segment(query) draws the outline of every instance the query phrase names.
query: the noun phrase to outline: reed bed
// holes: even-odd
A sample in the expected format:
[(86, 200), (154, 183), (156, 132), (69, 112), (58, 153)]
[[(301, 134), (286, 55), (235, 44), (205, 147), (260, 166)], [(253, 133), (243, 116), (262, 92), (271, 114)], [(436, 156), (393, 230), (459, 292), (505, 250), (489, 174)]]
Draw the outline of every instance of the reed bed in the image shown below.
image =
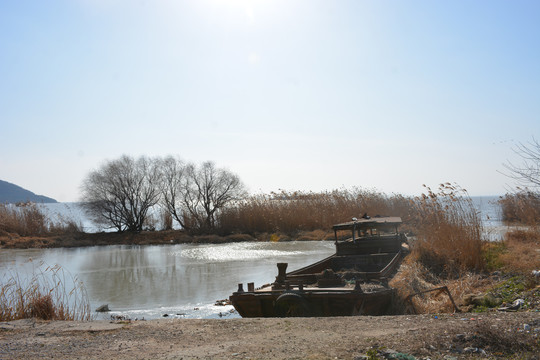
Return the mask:
[[(465, 190), (456, 185), (447, 183), (440, 185), (437, 193), (426, 187), (427, 193), (412, 200), (413, 212), (410, 221), (416, 232), (415, 236), (411, 241), (411, 254), (406, 258), (399, 271), (389, 284), (397, 289), (398, 296), (395, 304), (396, 312), (407, 312), (410, 305), (406, 300), (409, 295), (447, 285), (456, 303), (465, 295), (488, 285), (480, 274), (485, 268), (483, 228), (481, 217)], [(430, 292), (413, 297), (412, 301), (416, 313), (453, 312), (453, 305), (445, 292)]]
[(416, 239), (412, 247), (412, 257), (427, 268), (442, 277), (454, 277), (469, 271), (479, 272), (485, 269), (485, 261), (482, 250), (484, 241), (483, 224), (479, 213), (465, 190), (456, 185), (447, 183), (440, 185), (438, 193), (427, 187), (427, 194), (423, 194), (414, 200), (415, 216), (411, 221), (417, 233)]
[[(23, 278), (17, 273), (4, 274), (0, 284), (0, 321), (9, 321), (28, 318), (37, 318), (45, 320), (79, 320), (86, 321), (91, 319), (91, 313), (90, 306), (85, 289), (82, 283), (75, 278), (66, 275), (63, 269), (57, 265), (52, 267), (48, 266), (44, 268), (42, 263), (29, 278)], [(68, 283), (74, 284), (72, 288), (68, 289)]]
[(334, 224), (350, 220), (353, 217), (359, 217), (366, 213), (373, 215), (383, 215), (406, 216), (410, 209), (410, 202), (408, 198), (400, 195), (389, 196), (379, 192), (355, 189), (351, 190), (336, 190), (329, 192), (281, 192), (252, 196), (223, 211), (218, 218), (219, 227), (218, 231), (223, 234), (242, 232), (250, 234), (271, 233), (297, 234), (298, 232), (330, 229)]
[(61, 219), (56, 222), (51, 221), (35, 203), (30, 203), (8, 204), (0, 204), (0, 234), (4, 233), (15, 234), (22, 236), (35, 236), (73, 232), (82, 232), (82, 226), (71, 219)]
[(502, 216), (502, 220), (509, 223), (515, 223), (529, 225), (536, 225), (540, 224), (540, 194), (538, 193), (523, 190), (512, 194), (507, 194), (498, 201), (501, 206)]

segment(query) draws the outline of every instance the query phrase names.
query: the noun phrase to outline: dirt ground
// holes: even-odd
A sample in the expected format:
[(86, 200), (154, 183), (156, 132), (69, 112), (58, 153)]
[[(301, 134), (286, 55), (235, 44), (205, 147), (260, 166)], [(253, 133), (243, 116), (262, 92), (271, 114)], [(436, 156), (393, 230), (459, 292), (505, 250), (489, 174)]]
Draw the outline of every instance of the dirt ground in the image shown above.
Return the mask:
[(540, 359), (539, 337), (540, 331), (540, 312), (490, 312), (481, 314), (464, 313), (458, 314), (388, 316), (376, 317), (231, 319), (222, 320), (166, 319), (143, 321), (109, 321), (75, 322), (21, 320), (0, 324), (0, 359), (39, 359), (43, 358), (66, 359), (368, 359), (386, 358), (417, 359), (510, 358), (531, 359)]

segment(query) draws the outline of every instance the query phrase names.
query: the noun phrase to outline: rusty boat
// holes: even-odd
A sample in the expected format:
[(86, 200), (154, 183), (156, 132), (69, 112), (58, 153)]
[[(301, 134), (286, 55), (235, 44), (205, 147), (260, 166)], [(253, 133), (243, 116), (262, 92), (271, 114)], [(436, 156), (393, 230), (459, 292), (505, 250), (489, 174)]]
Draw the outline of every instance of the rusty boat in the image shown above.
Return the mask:
[(388, 281), (395, 272), (406, 250), (406, 236), (397, 230), (402, 221), (400, 217), (370, 217), (365, 215), (361, 218), (333, 226), (336, 252), (329, 257), (295, 271), (287, 272), (288, 263), (277, 263), (278, 273), (274, 282), (255, 289), (254, 283), (248, 283), (245, 290), (243, 284), (238, 284), (238, 290), (229, 297), (231, 303), (242, 317), (287, 317), (376, 315), (388, 315), (395, 290), (388, 286)]

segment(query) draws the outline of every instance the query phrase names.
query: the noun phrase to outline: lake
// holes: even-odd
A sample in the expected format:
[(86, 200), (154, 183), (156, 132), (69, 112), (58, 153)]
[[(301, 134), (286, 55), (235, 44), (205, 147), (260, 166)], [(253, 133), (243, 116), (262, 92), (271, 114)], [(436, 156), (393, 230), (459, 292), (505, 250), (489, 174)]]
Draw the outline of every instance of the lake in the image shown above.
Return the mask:
[(108, 304), (112, 312), (107, 314), (96, 314), (97, 318), (108, 319), (111, 314), (126, 316), (132, 319), (138, 318), (153, 319), (164, 315), (191, 318), (217, 318), (221, 316), (240, 317), (235, 313), (230, 313), (232, 306), (214, 306), (215, 301), (225, 299), (243, 283), (254, 282), (257, 287), (274, 281), (277, 271), (276, 262), (289, 262), (289, 270), (299, 268), (324, 258), (334, 253), (334, 243), (329, 241), (312, 242), (285, 242), (281, 243), (261, 242), (236, 243), (212, 245), (197, 245), (187, 244), (156, 246), (109, 246), (66, 249), (5, 249), (0, 252), (0, 273), (15, 272), (22, 277), (31, 275), (41, 263), (52, 266), (59, 264), (64, 270), (84, 283), (92, 310), (103, 304)]

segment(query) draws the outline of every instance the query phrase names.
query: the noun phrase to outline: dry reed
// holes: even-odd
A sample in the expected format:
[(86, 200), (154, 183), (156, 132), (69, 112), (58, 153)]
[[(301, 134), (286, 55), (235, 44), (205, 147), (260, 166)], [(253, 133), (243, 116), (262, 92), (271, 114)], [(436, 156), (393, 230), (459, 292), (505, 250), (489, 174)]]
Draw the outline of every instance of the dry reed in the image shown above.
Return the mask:
[(538, 193), (523, 190), (512, 194), (507, 194), (499, 199), (499, 203), (501, 207), (503, 221), (511, 223), (516, 223), (528, 225), (538, 225), (540, 222), (540, 194)]
[[(72, 277), (67, 277), (63, 269), (57, 265), (52, 267), (48, 266), (43, 269), (43, 264), (28, 278), (21, 278), (19, 274), (13, 273), (4, 274), (0, 287), (0, 321), (8, 321), (27, 318), (37, 318), (45, 320), (81, 320), (85, 321), (91, 319), (91, 310), (83, 283)], [(68, 280), (73, 284), (73, 288), (68, 290)]]
[(447, 183), (441, 184), (437, 193), (428, 188), (428, 193), (414, 200), (415, 212), (416, 217), (411, 221), (417, 232), (417, 238), (412, 247), (412, 254), (415, 259), (437, 275), (443, 277), (454, 277), (469, 271), (482, 271), (485, 267), (485, 262), (482, 250), (484, 240), (482, 219), (466, 191), (458, 186)]
[(300, 231), (329, 230), (334, 224), (346, 221), (354, 217), (359, 217), (363, 214), (405, 216), (409, 213), (410, 207), (409, 199), (400, 195), (388, 196), (382, 193), (357, 189), (351, 190), (336, 190), (329, 192), (314, 193), (310, 192), (288, 192), (284, 191), (267, 195), (255, 195), (221, 212), (218, 218), (219, 228), (218, 232), (224, 234), (242, 232), (250, 234), (271, 233), (284, 233), (290, 235), (296, 235)]
[[(404, 300), (410, 295), (446, 285), (457, 302), (465, 295), (486, 285), (479, 274), (485, 267), (483, 248), (482, 221), (467, 192), (455, 184), (440, 184), (439, 191), (435, 192), (428, 188), (426, 194), (412, 200), (414, 210), (410, 213), (414, 215), (410, 220), (416, 231), (416, 237), (411, 240), (411, 254), (405, 260), (397, 274), (389, 284), (397, 290), (398, 295), (395, 303), (396, 313), (411, 311), (407, 307), (411, 305)], [(421, 313), (452, 312), (454, 307), (445, 292), (431, 292), (412, 297), (412, 301), (415, 311)]]
[(34, 236), (63, 233), (82, 232), (82, 226), (71, 219), (62, 218), (55, 222), (48, 218), (40, 208), (34, 203), (29, 203), (9, 204), (0, 204), (0, 233), (16, 234), (20, 236)]

